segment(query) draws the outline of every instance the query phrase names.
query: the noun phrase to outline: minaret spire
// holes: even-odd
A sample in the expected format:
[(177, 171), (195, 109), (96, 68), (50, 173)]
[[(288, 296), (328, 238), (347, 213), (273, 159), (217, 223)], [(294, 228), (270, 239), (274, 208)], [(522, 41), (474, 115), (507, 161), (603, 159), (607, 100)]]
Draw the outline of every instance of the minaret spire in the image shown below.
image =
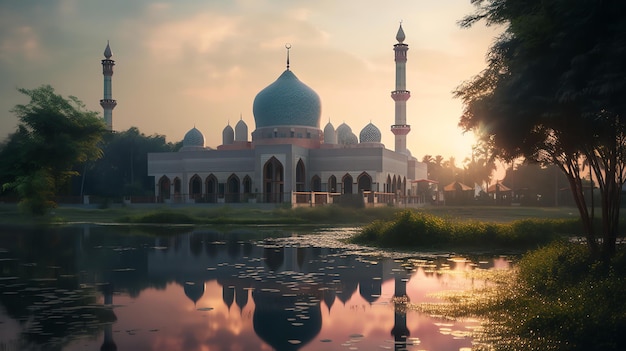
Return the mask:
[(102, 65), (103, 69), (104, 81), (104, 96), (100, 103), (104, 110), (104, 119), (107, 126), (109, 130), (112, 130), (112, 111), (115, 107), (117, 103), (112, 97), (112, 84), (113, 66), (115, 65), (115, 61), (111, 59), (112, 53), (110, 48), (109, 41), (107, 41), (107, 45), (104, 52), (105, 59), (101, 60)]
[(406, 90), (406, 66), (408, 45), (404, 44), (405, 36), (402, 26), (401, 21), (396, 37), (397, 42), (394, 46), (396, 69), (396, 77), (395, 90), (390, 94), (395, 103), (395, 124), (391, 126), (391, 130), (395, 137), (395, 151), (401, 153), (407, 154), (406, 143), (406, 136), (410, 131), (410, 126), (406, 122), (406, 102), (410, 97), (410, 91)]

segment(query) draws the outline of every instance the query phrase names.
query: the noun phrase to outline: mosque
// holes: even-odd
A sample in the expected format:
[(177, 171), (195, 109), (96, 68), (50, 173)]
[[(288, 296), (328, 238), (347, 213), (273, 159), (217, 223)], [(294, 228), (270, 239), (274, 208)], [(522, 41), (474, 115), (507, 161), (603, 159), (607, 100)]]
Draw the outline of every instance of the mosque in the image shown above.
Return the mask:
[[(406, 147), (406, 139), (411, 127), (406, 120), (406, 103), (411, 94), (406, 88), (406, 66), (408, 45), (404, 43), (405, 35), (401, 24), (396, 35), (397, 42), (394, 46), (396, 71), (395, 90), (390, 93), (395, 103), (395, 122), (390, 128), (395, 137), (395, 150), (389, 150), (381, 142), (381, 130), (372, 123), (367, 124), (357, 136), (347, 124), (343, 123), (336, 128), (329, 122), (320, 130), (321, 100), (314, 90), (299, 80), (289, 66), (289, 45), (287, 45), (287, 68), (276, 80), (258, 93), (253, 101), (253, 112), (256, 128), (249, 136), (247, 123), (240, 119), (233, 128), (228, 124), (223, 130), (222, 144), (213, 149), (206, 146), (202, 132), (194, 127), (185, 135), (182, 148), (177, 152), (148, 154), (148, 175), (155, 178), (155, 196), (158, 202), (175, 203), (232, 203), (236, 202), (289, 203), (295, 206), (347, 202), (362, 202), (367, 205), (401, 203), (421, 204), (425, 201), (418, 191), (418, 183), (427, 181), (427, 165), (414, 158)], [(111, 75), (105, 75), (105, 99), (100, 101), (111, 126), (111, 109), (116, 106), (109, 89), (113, 63), (108, 44), (102, 68)]]

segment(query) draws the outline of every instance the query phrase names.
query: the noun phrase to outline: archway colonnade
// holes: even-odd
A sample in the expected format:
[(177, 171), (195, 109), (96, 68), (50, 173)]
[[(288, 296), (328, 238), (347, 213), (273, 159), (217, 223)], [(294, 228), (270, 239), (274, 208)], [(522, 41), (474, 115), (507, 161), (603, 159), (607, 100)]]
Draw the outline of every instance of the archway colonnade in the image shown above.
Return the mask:
[[(157, 181), (157, 198), (158, 202), (231, 203), (255, 201), (271, 203), (284, 202), (286, 190), (285, 185), (286, 174), (284, 165), (275, 157), (271, 157), (263, 166), (263, 172), (260, 180), (262, 184), (258, 184), (253, 190), (253, 175), (247, 174), (239, 175), (235, 173), (230, 174), (225, 181), (220, 182), (215, 174), (211, 173), (204, 178), (197, 174), (193, 174), (184, 186), (180, 175), (172, 176), (163, 175)], [(314, 174), (307, 178), (306, 166), (301, 158), (295, 164), (293, 189), (286, 192), (326, 192), (336, 195), (351, 194), (358, 194), (368, 192), (378, 192), (401, 195), (406, 193), (406, 177), (388, 174), (384, 183), (377, 183), (368, 172), (363, 171), (355, 177), (349, 172), (338, 175), (333, 174), (324, 178), (319, 174)], [(262, 191), (258, 192), (259, 187)]]

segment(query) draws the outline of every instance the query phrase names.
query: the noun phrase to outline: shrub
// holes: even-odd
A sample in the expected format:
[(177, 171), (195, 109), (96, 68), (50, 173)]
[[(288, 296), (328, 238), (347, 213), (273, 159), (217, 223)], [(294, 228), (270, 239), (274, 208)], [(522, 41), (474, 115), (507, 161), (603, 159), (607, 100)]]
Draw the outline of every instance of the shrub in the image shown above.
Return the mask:
[(387, 247), (429, 247), (445, 245), (459, 246), (500, 247), (518, 249), (541, 246), (560, 238), (559, 232), (563, 232), (561, 228), (565, 224), (570, 225), (569, 221), (543, 220), (523, 220), (510, 223), (493, 223), (477, 221), (462, 222), (444, 218), (418, 211), (405, 210), (396, 214), (395, 218), (384, 223), (377, 221), (362, 228), (361, 232), (353, 238), (353, 242), (377, 245)]
[(619, 292), (626, 290), (626, 271), (624, 253), (620, 252), (611, 262), (597, 261), (582, 244), (555, 243), (524, 255), (518, 264), (517, 282), (512, 288), (503, 292), (503, 298), (491, 303), (490, 308), (485, 309), (492, 322), (492, 328), (488, 328), (489, 338), (494, 341), (496, 350), (515, 350), (521, 348), (531, 350), (623, 350), (626, 346), (626, 335), (622, 332), (626, 326), (626, 307)]

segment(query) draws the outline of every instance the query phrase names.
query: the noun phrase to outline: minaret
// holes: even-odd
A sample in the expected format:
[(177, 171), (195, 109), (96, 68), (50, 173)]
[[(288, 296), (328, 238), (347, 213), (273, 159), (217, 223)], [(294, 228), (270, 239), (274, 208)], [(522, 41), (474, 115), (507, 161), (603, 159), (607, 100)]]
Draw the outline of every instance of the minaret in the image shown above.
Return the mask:
[(410, 126), (406, 122), (406, 102), (410, 97), (410, 92), (406, 88), (406, 66), (408, 45), (403, 43), (405, 39), (405, 35), (401, 23), (396, 36), (398, 43), (394, 45), (396, 68), (396, 73), (395, 90), (390, 94), (395, 103), (395, 124), (391, 126), (391, 130), (395, 137), (395, 151), (399, 153), (406, 153), (406, 136), (410, 131)]
[(104, 52), (105, 59), (101, 61), (103, 69), (104, 81), (104, 98), (100, 100), (100, 104), (104, 110), (104, 119), (107, 126), (109, 130), (113, 130), (112, 125), (112, 111), (115, 107), (117, 103), (112, 97), (112, 84), (113, 66), (115, 65), (115, 61), (111, 59), (112, 55), (108, 40), (107, 40), (107, 45)]

